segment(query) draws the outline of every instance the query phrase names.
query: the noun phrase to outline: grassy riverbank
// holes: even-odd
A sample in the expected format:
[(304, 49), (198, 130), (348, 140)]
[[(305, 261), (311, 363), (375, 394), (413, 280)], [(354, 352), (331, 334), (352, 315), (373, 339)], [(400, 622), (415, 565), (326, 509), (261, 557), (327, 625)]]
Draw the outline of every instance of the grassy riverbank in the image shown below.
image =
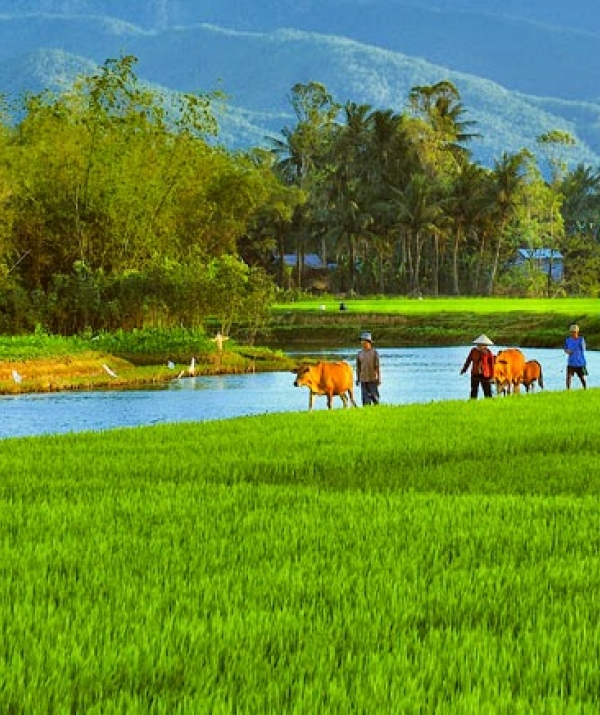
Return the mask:
[(268, 348), (238, 345), (232, 340), (225, 343), (228, 349), (218, 352), (213, 341), (201, 332), (175, 330), (171, 331), (144, 331), (87, 337), (66, 338), (41, 334), (26, 336), (0, 336), (0, 394), (119, 388), (157, 384), (194, 375), (231, 374), (291, 369), (294, 363), (280, 351)]
[[(344, 300), (347, 310), (339, 311), (339, 301), (332, 299), (310, 300), (275, 306), (269, 326), (256, 340), (263, 347), (250, 347), (228, 340), (222, 353), (217, 352), (214, 341), (201, 331), (178, 330), (151, 330), (83, 337), (63, 338), (41, 334), (18, 337), (0, 337), (0, 394), (110, 388), (163, 383), (188, 374), (192, 357), (196, 376), (263, 371), (289, 370), (296, 364), (285, 352), (356, 346), (359, 333), (367, 329), (373, 332), (377, 345), (390, 347), (467, 345), (483, 331), (498, 344), (526, 347), (560, 347), (572, 321), (580, 324), (589, 349), (600, 349), (600, 301), (593, 299), (552, 300), (447, 298), (419, 300), (400, 299)], [(14, 371), (23, 378), (15, 382)]]
[(588, 390), (497, 399), (264, 416), (216, 422), (0, 441), (0, 631), (0, 711), (5, 712), (228, 712), (379, 713), (427, 711), (441, 713), (595, 712), (599, 688), (600, 464), (600, 391)]
[(219, 355), (213, 354), (201, 355), (192, 368), (190, 363), (172, 363), (171, 368), (166, 364), (138, 364), (112, 354), (90, 351), (86, 351), (65, 356), (51, 356), (22, 360), (0, 361), (0, 394), (16, 394), (36, 392), (52, 392), (73, 390), (110, 389), (161, 384), (193, 376), (206, 376), (291, 369), (296, 364), (293, 360), (265, 350), (257, 351), (242, 348), (240, 352), (234, 350), (226, 351)]

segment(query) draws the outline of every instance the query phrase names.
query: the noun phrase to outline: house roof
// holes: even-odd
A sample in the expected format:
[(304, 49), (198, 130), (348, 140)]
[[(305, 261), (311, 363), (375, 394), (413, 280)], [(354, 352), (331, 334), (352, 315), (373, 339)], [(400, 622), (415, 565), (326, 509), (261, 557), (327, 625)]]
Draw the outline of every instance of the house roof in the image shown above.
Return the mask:
[[(309, 253), (304, 255), (304, 266), (305, 268), (317, 270), (322, 269), (327, 269), (328, 267), (321, 259), (319, 255), (315, 253)], [(283, 259), (285, 265), (289, 267), (296, 267), (298, 264), (298, 256), (295, 254), (284, 254)]]
[(557, 249), (543, 248), (532, 249), (526, 248), (519, 248), (518, 251), (519, 255), (528, 260), (540, 260), (559, 259), (563, 258), (562, 254)]

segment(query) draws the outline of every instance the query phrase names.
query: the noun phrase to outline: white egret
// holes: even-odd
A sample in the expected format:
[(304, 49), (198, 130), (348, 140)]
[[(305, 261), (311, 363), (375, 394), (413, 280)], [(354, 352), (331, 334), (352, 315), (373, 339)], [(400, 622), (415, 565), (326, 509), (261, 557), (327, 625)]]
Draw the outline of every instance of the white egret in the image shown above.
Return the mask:
[(113, 370), (106, 364), (103, 364), (102, 366), (106, 373), (110, 376), (114, 378), (118, 377), (117, 373)]

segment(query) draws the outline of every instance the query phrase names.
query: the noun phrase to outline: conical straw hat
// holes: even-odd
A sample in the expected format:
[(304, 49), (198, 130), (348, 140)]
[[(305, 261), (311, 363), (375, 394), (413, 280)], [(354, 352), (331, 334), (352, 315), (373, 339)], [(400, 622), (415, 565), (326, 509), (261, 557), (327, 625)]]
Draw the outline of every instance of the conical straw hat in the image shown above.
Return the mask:
[(485, 334), (481, 334), (481, 335), (474, 340), (473, 339), (473, 344), (478, 345), (485, 345), (489, 346), (494, 344), (492, 340), (489, 339)]

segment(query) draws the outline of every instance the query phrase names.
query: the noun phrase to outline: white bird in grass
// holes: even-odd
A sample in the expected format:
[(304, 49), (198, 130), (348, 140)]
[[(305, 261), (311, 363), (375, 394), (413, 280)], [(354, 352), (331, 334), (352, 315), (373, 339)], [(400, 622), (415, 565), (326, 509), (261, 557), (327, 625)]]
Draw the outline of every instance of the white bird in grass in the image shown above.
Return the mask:
[(16, 371), (18, 370), (13, 369), (12, 372), (12, 377), (15, 383), (20, 384), (22, 381), (22, 376)]
[(196, 373), (195, 368), (196, 360), (195, 362), (195, 357), (192, 357), (191, 360), (190, 365), (188, 369), (188, 374), (191, 376), (195, 376)]
[(118, 377), (117, 373), (113, 370), (108, 366), (108, 365), (104, 364), (102, 366), (106, 373), (110, 376), (115, 378)]
[(171, 370), (174, 370), (175, 368), (175, 364), (173, 361), (169, 360), (167, 363), (167, 367)]

